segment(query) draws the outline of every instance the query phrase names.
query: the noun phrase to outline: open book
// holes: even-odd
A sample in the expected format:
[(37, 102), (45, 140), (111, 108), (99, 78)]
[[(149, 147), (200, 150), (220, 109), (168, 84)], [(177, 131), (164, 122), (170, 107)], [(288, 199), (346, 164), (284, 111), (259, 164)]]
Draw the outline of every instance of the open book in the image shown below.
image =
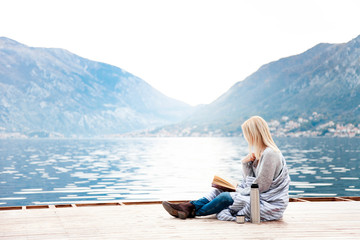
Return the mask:
[(213, 180), (212, 183), (212, 187), (225, 191), (230, 192), (235, 192), (236, 190), (236, 186), (235, 186), (222, 178), (216, 175), (215, 175)]

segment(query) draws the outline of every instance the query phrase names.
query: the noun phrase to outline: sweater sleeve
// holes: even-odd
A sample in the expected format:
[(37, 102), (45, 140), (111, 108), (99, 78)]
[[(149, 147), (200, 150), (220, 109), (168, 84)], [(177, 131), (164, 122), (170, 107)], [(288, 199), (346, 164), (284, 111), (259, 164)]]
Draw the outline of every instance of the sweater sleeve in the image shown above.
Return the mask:
[(243, 178), (245, 179), (248, 176), (254, 176), (252, 168), (252, 162), (248, 162), (246, 163), (242, 163)]
[(259, 186), (259, 191), (260, 193), (265, 192), (269, 189), (275, 177), (276, 170), (281, 160), (280, 157), (279, 153), (275, 152), (271, 150), (271, 151), (266, 152), (261, 160), (259, 167), (259, 168), (256, 172), (256, 178), (254, 182), (258, 184)]

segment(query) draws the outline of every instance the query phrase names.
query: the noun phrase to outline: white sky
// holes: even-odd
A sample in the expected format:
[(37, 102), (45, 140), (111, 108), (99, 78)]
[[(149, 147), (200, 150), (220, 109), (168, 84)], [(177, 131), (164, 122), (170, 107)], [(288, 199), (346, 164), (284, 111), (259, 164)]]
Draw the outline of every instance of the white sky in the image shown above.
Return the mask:
[(254, 72), (262, 65), (278, 59), (303, 52), (321, 42), (338, 43), (347, 42), (360, 35), (360, 1), (354, 0), (248, 0), (245, 1), (214, 0), (130, 0), (126, 1), (112, 0), (0, 0), (0, 35), (34, 47), (50, 47), (63, 48), (83, 57), (117, 66), (141, 78), (166, 95), (193, 105), (211, 102), (228, 90), (231, 86)]

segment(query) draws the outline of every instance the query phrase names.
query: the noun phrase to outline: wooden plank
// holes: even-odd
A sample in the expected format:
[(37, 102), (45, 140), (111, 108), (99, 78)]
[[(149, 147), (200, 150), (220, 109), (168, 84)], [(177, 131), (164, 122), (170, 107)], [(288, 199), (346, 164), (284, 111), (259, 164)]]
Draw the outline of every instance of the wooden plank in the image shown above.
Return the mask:
[(294, 198), (290, 199), (290, 202), (308, 202), (310, 201), (300, 198)]
[(21, 206), (10, 206), (8, 207), (0, 207), (0, 211), (5, 210), (22, 210), (23, 207)]
[(350, 199), (354, 201), (360, 201), (360, 196), (351, 196), (349, 197), (342, 197), (345, 198)]
[(86, 203), (74, 204), (78, 207), (83, 207), (98, 206), (106, 206), (121, 205), (117, 202), (110, 202), (108, 203)]
[(53, 206), (57, 207), (55, 208), (60, 208), (73, 207), (72, 204), (58, 204)]
[(356, 201), (351, 199), (350, 198), (342, 197), (341, 197), (336, 197), (337, 201)]
[(330, 202), (290, 202), (282, 220), (278, 221), (264, 222), (260, 224), (225, 222), (217, 220), (214, 215), (183, 220), (172, 217), (162, 208), (161, 204), (123, 205), (102, 205), (92, 206), (31, 209), (20, 211), (0, 211), (0, 239), (125, 239), (245, 239), (267, 239), (271, 238), (278, 239), (313, 239), (317, 238), (330, 239), (358, 239), (360, 235), (360, 201), (332, 201)]
[(340, 197), (309, 197), (291, 198), (288, 200), (291, 202), (300, 202), (298, 201), (305, 202), (321, 202), (338, 201), (360, 201), (360, 197), (346, 197), (342, 197), (338, 196)]
[[(159, 201), (147, 201), (143, 202), (122, 202), (123, 205), (143, 205), (156, 204), (160, 204), (163, 202)], [(176, 201), (176, 203), (180, 202), (184, 202), (182, 201)]]
[(47, 205), (32, 205), (30, 206), (26, 206), (26, 209), (40, 209), (49, 208), (49, 206)]

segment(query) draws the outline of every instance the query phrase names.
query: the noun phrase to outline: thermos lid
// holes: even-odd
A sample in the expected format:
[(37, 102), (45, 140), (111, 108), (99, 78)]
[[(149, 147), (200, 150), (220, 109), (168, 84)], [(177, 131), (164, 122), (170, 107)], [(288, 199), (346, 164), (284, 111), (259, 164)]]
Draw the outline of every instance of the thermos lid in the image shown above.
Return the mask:
[(253, 184), (252, 183), (251, 188), (259, 188), (258, 184)]

